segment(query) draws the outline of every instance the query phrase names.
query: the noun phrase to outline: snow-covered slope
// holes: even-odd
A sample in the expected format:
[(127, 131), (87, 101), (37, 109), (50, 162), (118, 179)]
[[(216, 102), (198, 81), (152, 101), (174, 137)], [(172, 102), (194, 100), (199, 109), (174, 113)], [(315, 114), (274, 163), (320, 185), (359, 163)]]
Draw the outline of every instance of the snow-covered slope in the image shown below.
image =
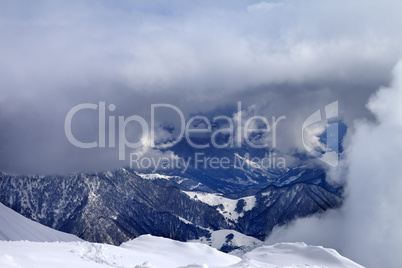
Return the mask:
[(172, 267), (185, 266), (191, 264), (206, 264), (213, 267), (220, 266), (225, 266), (238, 263), (240, 260), (238, 257), (226, 254), (204, 244), (188, 242), (181, 242), (165, 238), (148, 235), (144, 235), (123, 244), (119, 247), (131, 251), (136, 257), (137, 263), (140, 259), (142, 263), (148, 261), (157, 267)]
[(314, 246), (309, 246), (303, 243), (281, 243), (270, 246), (264, 245), (255, 238), (248, 237), (232, 230), (225, 230), (213, 231), (210, 238), (201, 241), (219, 248), (224, 245), (235, 246), (249, 246), (254, 249), (240, 257), (221, 252), (205, 244), (193, 242), (180, 242), (165, 238), (148, 235), (143, 235), (120, 246), (85, 242), (72, 235), (57, 231), (30, 220), (17, 213), (0, 203), (0, 268), (14, 268), (37, 267), (46, 268), (55, 267), (64, 268), (77, 267), (94, 268), (98, 267), (171, 268), (181, 267), (192, 268), (238, 268), (247, 267), (251, 268), (290, 267), (301, 267), (356, 268), (363, 267), (341, 256), (335, 250)]
[(0, 267), (4, 268), (15, 267), (68, 268), (72, 267), (99, 268), (103, 267), (168, 268), (184, 267), (191, 268), (221, 268), (225, 267), (235, 268), (250, 267), (248, 268), (295, 267), (360, 268), (363, 267), (338, 254), (335, 250), (312, 246), (308, 246), (303, 243), (282, 243), (271, 246), (261, 246), (244, 255), (242, 259), (219, 251), (206, 245), (195, 243), (173, 241), (169, 239), (145, 235), (123, 244), (119, 247), (111, 245), (85, 242), (57, 242), (51, 243), (20, 241), (8, 242), (0, 241)]
[(322, 268), (320, 267), (352, 268), (363, 267), (340, 255), (336, 250), (324, 248), (320, 246), (311, 246), (304, 243), (279, 243), (271, 246), (262, 246), (255, 249), (250, 252), (243, 255), (243, 260), (234, 267), (262, 267), (266, 268), (287, 267), (297, 267)]
[(0, 240), (12, 241), (25, 240), (41, 242), (68, 241), (83, 241), (77, 237), (73, 235), (61, 232), (50, 228), (28, 219), (9, 208), (4, 205), (0, 202)]
[[(191, 191), (182, 191), (186, 194), (192, 199), (198, 201), (205, 203), (211, 206), (216, 206), (218, 211), (228, 220), (237, 221), (238, 218), (243, 216), (245, 212), (251, 210), (255, 206), (256, 200), (256, 196), (248, 196), (243, 198), (237, 199), (231, 199), (223, 197), (222, 194), (217, 193), (211, 194), (213, 193), (207, 193)], [(237, 205), (241, 199), (244, 205), (242, 208), (242, 212), (239, 213), (237, 209)]]
[(180, 242), (164, 238), (145, 235), (125, 243), (119, 247), (110, 245), (85, 242), (78, 242), (44, 243), (22, 241), (16, 242), (0, 242), (0, 267), (5, 268), (12, 267), (16, 267), (67, 268), (73, 267), (77, 268), (108, 267), (146, 267), (169, 268), (184, 267), (192, 264), (209, 265), (205, 267), (222, 267), (238, 263), (241, 259), (231, 255), (223, 253), (206, 245), (195, 243)]

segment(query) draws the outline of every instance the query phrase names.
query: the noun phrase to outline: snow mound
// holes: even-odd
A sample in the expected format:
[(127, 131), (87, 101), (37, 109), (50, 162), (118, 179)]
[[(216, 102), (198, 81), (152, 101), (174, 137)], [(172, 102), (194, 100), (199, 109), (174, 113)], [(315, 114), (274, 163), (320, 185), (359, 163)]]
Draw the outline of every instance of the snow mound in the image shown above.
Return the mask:
[(61, 232), (50, 228), (26, 218), (11, 209), (0, 203), (0, 240), (12, 241), (25, 240), (40, 242), (70, 241), (83, 241), (77, 237), (73, 235)]
[(229, 255), (203, 244), (190, 242), (181, 242), (165, 238), (148, 235), (143, 235), (128, 242), (123, 243), (120, 247), (132, 251), (136, 253), (140, 262), (150, 261), (155, 267), (172, 267), (185, 266), (190, 264), (205, 265), (203, 264), (221, 266), (238, 263), (241, 259), (235, 256)]
[(361, 268), (364, 267), (340, 255), (336, 250), (324, 248), (320, 246), (311, 246), (304, 243), (278, 243), (278, 244), (267, 246), (261, 246), (244, 255), (242, 261), (235, 267), (263, 267), (267, 268), (282, 267), (302, 267), (317, 268), (321, 267), (336, 268), (342, 267), (343, 268)]
[(186, 267), (189, 268), (206, 268), (223, 267), (237, 264), (241, 259), (232, 255), (226, 254), (208, 246), (201, 244), (176, 241), (164, 238), (145, 235), (126, 243), (119, 247), (111, 245), (85, 242), (57, 242), (51, 243), (20, 241), (14, 241), (10, 242), (0, 241), (0, 267), (4, 268), (13, 267), (32, 267), (51, 268), (56, 267), (60, 268), (81, 267), (97, 268), (105, 267), (168, 268)]
[(156, 268), (148, 261), (145, 262), (141, 265), (137, 265), (133, 268)]

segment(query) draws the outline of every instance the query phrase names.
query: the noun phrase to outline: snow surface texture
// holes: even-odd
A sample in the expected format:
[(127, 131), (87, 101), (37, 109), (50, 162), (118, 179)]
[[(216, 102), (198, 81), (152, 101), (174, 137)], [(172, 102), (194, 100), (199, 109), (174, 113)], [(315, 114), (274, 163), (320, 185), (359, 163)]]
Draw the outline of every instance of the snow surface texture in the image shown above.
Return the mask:
[[(118, 246), (79, 241), (71, 242), (43, 242), (21, 241), (0, 241), (0, 268), (19, 268), (34, 267), (48, 268), (111, 267), (159, 268), (181, 267), (191, 268), (211, 268), (215, 267), (240, 268), (247, 267), (251, 268), (290, 267), (334, 267), (356, 268), (361, 266), (338, 254), (335, 250), (312, 246), (308, 246), (303, 243), (281, 243), (270, 246), (260, 246), (247, 253), (241, 258), (221, 252), (204, 244), (189, 242), (180, 242), (169, 239), (148, 235), (144, 235)], [(26, 240), (31, 239), (37, 241), (54, 241), (58, 239), (66, 241), (79, 240), (75, 237), (43, 226), (22, 216), (0, 204), (0, 229), (1, 239), (14, 240), (22, 239)], [(223, 230), (214, 233), (215, 239), (223, 238), (228, 231)]]
[(73, 235), (61, 232), (50, 228), (28, 219), (12, 210), (1, 203), (0, 204), (0, 240), (11, 240), (15, 241), (22, 240), (26, 240), (40, 242), (71, 241), (82, 241), (81, 239)]
[(314, 246), (309, 246), (303, 243), (281, 243), (270, 246), (261, 246), (244, 255), (242, 259), (222, 252), (203, 244), (187, 242), (180, 242), (169, 239), (147, 235), (143, 235), (118, 247), (112, 245), (83, 242), (57, 242), (51, 243), (20, 241), (8, 242), (0, 242), (0, 267), (40, 267), (44, 268), (99, 267), (174, 268), (179, 267), (207, 268), (221, 267), (234, 268), (251, 267), (249, 268), (300, 267), (357, 268), (361, 266), (338, 254), (335, 250)]

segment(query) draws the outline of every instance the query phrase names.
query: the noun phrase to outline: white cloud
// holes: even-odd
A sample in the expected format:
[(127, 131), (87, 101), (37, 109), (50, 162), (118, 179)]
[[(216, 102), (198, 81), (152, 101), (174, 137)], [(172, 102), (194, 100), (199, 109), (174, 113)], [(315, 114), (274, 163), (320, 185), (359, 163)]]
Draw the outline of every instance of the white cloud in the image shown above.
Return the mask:
[(343, 254), (368, 267), (398, 267), (402, 262), (402, 228), (402, 167), (401, 163), (402, 155), (402, 108), (401, 104), (402, 96), (402, 60), (395, 68), (393, 74), (394, 80), (389, 88), (381, 88), (369, 102), (368, 107), (378, 120), (375, 124), (363, 120), (356, 122), (354, 133), (349, 142), (342, 168), (347, 168), (347, 185), (344, 206), (338, 211), (331, 211), (323, 215), (298, 220), (289, 226), (276, 229), (267, 241), (271, 243), (275, 241), (299, 241), (336, 248)]
[(272, 3), (261, 1), (263, 2), (261, 2), (247, 6), (247, 11), (251, 12), (256, 11), (266, 11), (271, 10), (277, 7), (279, 7), (283, 5), (283, 3)]

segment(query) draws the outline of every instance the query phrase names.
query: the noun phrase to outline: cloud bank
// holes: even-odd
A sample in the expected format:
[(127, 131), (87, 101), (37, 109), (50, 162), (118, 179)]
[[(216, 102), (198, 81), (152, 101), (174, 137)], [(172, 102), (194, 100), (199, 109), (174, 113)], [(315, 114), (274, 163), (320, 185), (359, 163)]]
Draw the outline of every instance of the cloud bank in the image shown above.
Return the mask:
[(277, 228), (268, 239), (268, 244), (277, 241), (303, 241), (307, 243), (332, 247), (337, 249), (344, 255), (368, 267), (399, 267), (402, 262), (402, 228), (402, 167), (401, 163), (402, 155), (402, 105), (402, 60), (396, 66), (393, 72), (393, 79), (391, 85), (386, 88), (380, 88), (372, 97), (367, 106), (378, 121), (374, 123), (363, 120), (356, 121), (354, 125), (355, 130), (347, 147), (346, 157), (343, 164), (346, 169), (346, 197), (343, 207), (338, 211), (330, 211), (323, 215), (298, 220), (291, 225)]
[[(127, 162), (118, 161), (116, 149), (78, 149), (68, 142), (63, 127), (65, 117), (69, 110), (77, 104), (104, 101), (117, 107), (114, 115), (129, 116), (135, 114), (149, 119), (151, 103), (169, 103), (177, 106), (187, 115), (201, 113), (216, 113), (233, 116), (237, 102), (241, 101), (245, 110), (254, 105), (261, 116), (287, 116), (278, 146), (301, 148), (300, 133), (301, 124), (312, 112), (335, 100), (339, 101), (341, 116), (348, 125), (356, 118), (369, 115), (364, 105), (374, 91), (389, 80), (389, 73), (402, 53), (402, 35), (399, 21), (402, 14), (402, 3), (398, 1), (367, 2), (363, 1), (190, 1), (134, 1), (77, 1), (59, 2), (40, 0), (34, 4), (29, 1), (1, 1), (0, 6), (0, 91), (0, 170), (13, 173), (29, 173), (56, 174), (83, 171), (97, 171), (127, 166)], [(98, 132), (96, 113), (86, 113), (74, 122), (73, 133), (84, 141), (94, 141)], [(161, 114), (161, 121), (170, 121), (169, 116)]]

